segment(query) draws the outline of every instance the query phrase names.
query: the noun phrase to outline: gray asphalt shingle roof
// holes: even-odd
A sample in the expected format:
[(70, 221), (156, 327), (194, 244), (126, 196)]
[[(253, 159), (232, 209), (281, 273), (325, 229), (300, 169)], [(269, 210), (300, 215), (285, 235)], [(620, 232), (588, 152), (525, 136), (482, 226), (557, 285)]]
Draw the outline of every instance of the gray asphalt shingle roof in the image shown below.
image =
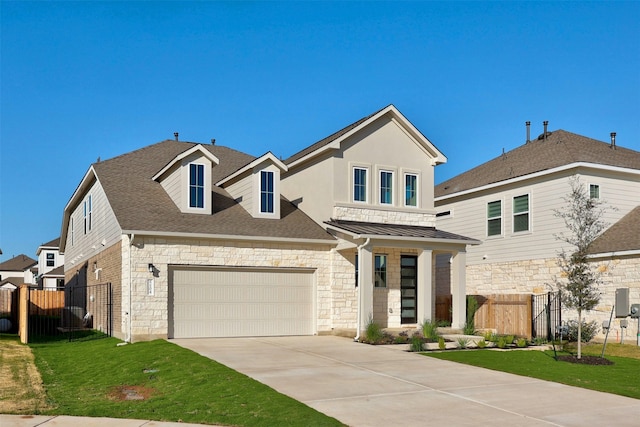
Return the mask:
[(227, 235), (310, 239), (335, 240), (326, 231), (288, 201), (281, 198), (281, 220), (255, 219), (223, 189), (214, 184), (256, 158), (221, 145), (202, 145), (219, 159), (220, 163), (212, 168), (213, 215), (182, 213), (159, 182), (152, 180), (153, 176), (177, 156), (197, 145), (196, 143), (167, 140), (108, 160), (93, 164), (94, 169), (118, 221), (122, 230), (179, 233), (190, 234)]
[(536, 139), (442, 183), (435, 187), (435, 198), (440, 197), (531, 174), (579, 162), (590, 163), (636, 169), (640, 169), (640, 152), (618, 146), (613, 149), (609, 143), (600, 141), (562, 130), (558, 130), (548, 133), (547, 139)]
[(592, 244), (589, 248), (588, 252), (592, 254), (618, 252), (627, 251), (640, 250), (640, 206), (637, 206), (617, 222), (604, 231)]
[(0, 264), (0, 271), (21, 271), (23, 272), (27, 270), (32, 266), (37, 265), (37, 261), (23, 254), (21, 254), (1, 263)]

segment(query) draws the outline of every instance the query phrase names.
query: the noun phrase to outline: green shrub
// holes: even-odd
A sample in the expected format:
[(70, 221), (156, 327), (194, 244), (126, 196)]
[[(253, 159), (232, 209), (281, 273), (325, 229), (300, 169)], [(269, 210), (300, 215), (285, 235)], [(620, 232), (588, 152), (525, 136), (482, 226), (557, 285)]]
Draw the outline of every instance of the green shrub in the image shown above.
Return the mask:
[(535, 337), (533, 341), (534, 345), (543, 345), (549, 342), (548, 341), (545, 337)]
[(365, 331), (365, 339), (367, 343), (374, 344), (378, 343), (383, 340), (384, 334), (382, 328), (373, 320), (373, 316), (369, 314), (369, 316)]
[(522, 348), (527, 347), (528, 342), (527, 341), (525, 338), (519, 338), (518, 340), (517, 338), (516, 344), (518, 348)]
[(496, 343), (498, 339), (498, 337), (494, 332), (490, 331), (486, 331), (484, 335), (484, 340), (488, 342), (491, 342)]
[(424, 338), (431, 342), (437, 342), (440, 337), (440, 335), (437, 330), (438, 325), (437, 322), (432, 322), (431, 320), (425, 319), (421, 326), (422, 333)]
[(424, 350), (424, 343), (422, 338), (418, 335), (413, 335), (410, 342), (410, 346), (409, 351), (414, 352), (420, 352)]
[(476, 334), (474, 318), (475, 314), (478, 309), (478, 304), (477, 300), (474, 296), (468, 295), (467, 298), (467, 317), (463, 332), (466, 335), (474, 335)]
[[(588, 323), (583, 320), (582, 322), (581, 333), (582, 342), (589, 342), (596, 336), (599, 331), (600, 327), (597, 321), (592, 321)], [(567, 336), (563, 338), (571, 342), (578, 342), (578, 320), (571, 320), (567, 322), (568, 332)]]
[(500, 337), (499, 336), (496, 344), (498, 348), (503, 349), (507, 347), (507, 343), (505, 337), (501, 337), (503, 336)]
[(486, 347), (487, 343), (488, 342), (484, 339), (480, 340), (476, 344), (478, 348), (483, 349)]
[(440, 337), (438, 339), (438, 346), (440, 350), (445, 350), (446, 348), (446, 346), (444, 338)]
[(515, 340), (515, 336), (513, 335), (506, 335), (505, 338), (506, 344), (509, 345), (513, 344), (514, 340)]
[(459, 347), (463, 349), (465, 349), (468, 347), (470, 340), (467, 338), (458, 338), (457, 341)]

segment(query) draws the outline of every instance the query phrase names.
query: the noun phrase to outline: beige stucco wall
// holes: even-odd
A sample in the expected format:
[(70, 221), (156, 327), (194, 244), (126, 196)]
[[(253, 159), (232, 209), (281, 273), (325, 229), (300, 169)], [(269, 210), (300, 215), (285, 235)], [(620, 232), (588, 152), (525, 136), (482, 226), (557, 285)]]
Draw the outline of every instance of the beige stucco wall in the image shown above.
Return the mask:
[[(329, 333), (335, 328), (355, 328), (357, 306), (353, 283), (353, 264), (339, 252), (331, 250), (331, 246), (288, 243), (261, 243), (226, 240), (192, 240), (136, 236), (132, 245), (128, 244), (128, 236), (124, 236), (123, 255), (123, 309), (122, 330), (127, 334), (129, 326), (127, 313), (131, 312), (131, 333), (133, 341), (167, 337), (169, 313), (168, 299), (169, 293), (169, 278), (168, 265), (183, 265), (311, 268), (315, 269), (317, 324), (317, 333)], [(155, 295), (147, 296), (147, 279), (154, 279)], [(155, 277), (147, 270), (150, 263), (154, 265), (157, 271)], [(129, 288), (128, 271), (131, 272), (131, 292), (129, 305)]]

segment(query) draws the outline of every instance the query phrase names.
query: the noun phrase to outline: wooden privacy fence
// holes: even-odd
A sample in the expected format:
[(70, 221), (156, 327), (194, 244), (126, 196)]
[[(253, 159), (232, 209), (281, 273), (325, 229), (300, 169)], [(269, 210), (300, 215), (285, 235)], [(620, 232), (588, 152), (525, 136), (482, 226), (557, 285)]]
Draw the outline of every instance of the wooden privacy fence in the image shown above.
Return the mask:
[(64, 291), (36, 290), (30, 290), (30, 305), (29, 309), (30, 315), (50, 316), (55, 315), (60, 315), (60, 311), (65, 307), (65, 296)]
[(497, 334), (507, 334), (530, 338), (532, 337), (532, 304), (531, 300), (532, 296), (528, 294), (493, 294), (491, 295), (473, 295), (478, 302), (478, 309), (475, 314), (474, 319), (474, 325), (476, 329), (495, 329)]

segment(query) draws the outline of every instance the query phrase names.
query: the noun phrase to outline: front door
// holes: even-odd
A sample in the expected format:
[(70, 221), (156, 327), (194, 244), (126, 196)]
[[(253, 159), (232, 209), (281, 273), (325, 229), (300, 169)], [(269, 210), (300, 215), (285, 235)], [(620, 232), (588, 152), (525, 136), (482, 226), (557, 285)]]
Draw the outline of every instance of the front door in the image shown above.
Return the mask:
[(401, 255), (401, 324), (412, 324), (417, 323), (417, 256)]

